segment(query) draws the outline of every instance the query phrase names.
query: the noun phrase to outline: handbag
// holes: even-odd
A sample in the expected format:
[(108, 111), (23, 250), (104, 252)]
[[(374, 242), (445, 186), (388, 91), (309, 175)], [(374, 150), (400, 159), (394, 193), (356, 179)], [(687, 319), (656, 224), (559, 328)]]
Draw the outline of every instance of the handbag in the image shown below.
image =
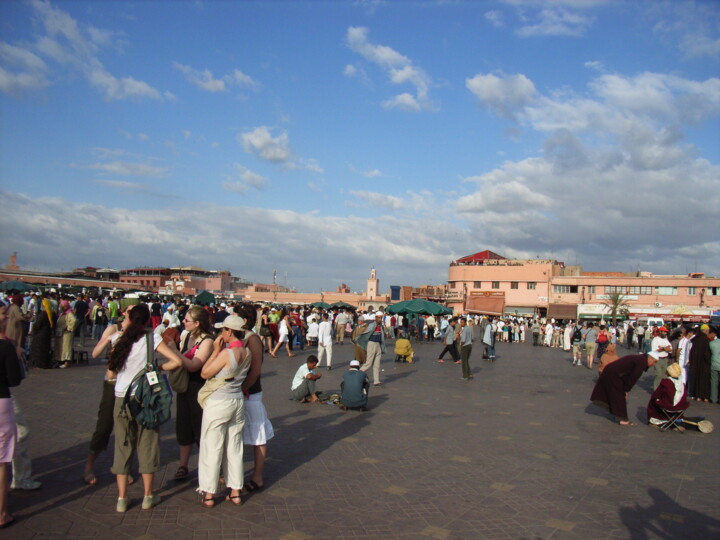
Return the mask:
[(187, 370), (183, 366), (179, 366), (179, 367), (173, 370), (167, 372), (168, 381), (172, 390), (178, 393), (183, 393), (187, 391), (189, 380), (189, 375)]
[(249, 349), (245, 348), (245, 357), (237, 369), (228, 378), (220, 379), (213, 377), (207, 380), (203, 386), (199, 389), (197, 400), (201, 408), (204, 408), (209, 397), (216, 391), (223, 387), (229, 382), (234, 381), (234, 376), (239, 373), (240, 373), (249, 365), (251, 356)]

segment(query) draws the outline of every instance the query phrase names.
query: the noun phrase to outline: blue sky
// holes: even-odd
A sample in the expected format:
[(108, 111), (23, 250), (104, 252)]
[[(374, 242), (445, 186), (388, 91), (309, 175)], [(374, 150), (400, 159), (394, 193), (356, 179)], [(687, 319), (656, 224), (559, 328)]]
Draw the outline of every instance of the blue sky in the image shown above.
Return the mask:
[(1, 2), (0, 10), (0, 190), (6, 202), (0, 220), (1, 259), (16, 251), (21, 267), (65, 270), (81, 266), (195, 265), (230, 271), (252, 281), (269, 282), (276, 268), (280, 281), (308, 292), (331, 289), (344, 282), (361, 291), (371, 267), (377, 268), (382, 285), (443, 283), (450, 260), (487, 248), (510, 257), (551, 257), (592, 270), (720, 273), (717, 215), (720, 208), (720, 6), (717, 2), (564, 0), (542, 1), (509, 0), (497, 2), (432, 1), (240, 2)]

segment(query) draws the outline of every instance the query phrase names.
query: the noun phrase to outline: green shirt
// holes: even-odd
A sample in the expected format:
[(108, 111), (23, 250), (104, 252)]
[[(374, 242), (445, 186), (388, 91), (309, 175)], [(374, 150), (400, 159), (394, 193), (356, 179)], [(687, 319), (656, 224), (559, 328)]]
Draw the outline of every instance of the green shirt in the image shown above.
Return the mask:
[(710, 341), (709, 345), (711, 353), (711, 370), (720, 370), (720, 339), (717, 338), (711, 341)]

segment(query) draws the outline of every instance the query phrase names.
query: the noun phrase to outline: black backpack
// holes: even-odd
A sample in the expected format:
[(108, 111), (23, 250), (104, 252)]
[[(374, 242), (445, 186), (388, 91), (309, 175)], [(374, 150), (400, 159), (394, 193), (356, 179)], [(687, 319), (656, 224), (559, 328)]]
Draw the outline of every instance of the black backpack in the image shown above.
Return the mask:
[(157, 383), (151, 384), (146, 375), (151, 372), (157, 373), (157, 365), (154, 359), (151, 334), (145, 334), (147, 354), (147, 364), (135, 377), (128, 388), (123, 400), (121, 411), (127, 416), (136, 420), (138, 424), (147, 429), (156, 429), (171, 418), (172, 393), (167, 377), (163, 374), (157, 374)]
[(573, 336), (572, 340), (577, 342), (582, 341), (582, 334), (580, 328), (581, 327), (576, 327), (574, 333), (573, 332)]

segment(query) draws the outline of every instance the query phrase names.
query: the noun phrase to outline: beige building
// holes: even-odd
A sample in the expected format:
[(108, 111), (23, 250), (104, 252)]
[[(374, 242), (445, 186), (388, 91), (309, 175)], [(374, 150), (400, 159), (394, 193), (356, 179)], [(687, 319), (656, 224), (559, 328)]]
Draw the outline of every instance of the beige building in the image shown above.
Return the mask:
[(449, 266), (447, 304), (457, 313), (479, 313), (497, 315), (546, 316), (561, 319), (602, 319), (608, 317), (609, 310), (606, 304), (611, 293), (621, 294), (628, 305), (627, 313), (621, 317), (635, 318), (646, 316), (660, 317), (668, 321), (707, 321), (713, 312), (720, 310), (720, 278), (706, 277), (702, 272), (685, 275), (661, 276), (645, 272), (631, 273), (609, 272), (583, 272), (580, 266), (566, 266), (561, 262), (553, 260), (511, 260), (489, 251), (483, 251), (452, 262)]

